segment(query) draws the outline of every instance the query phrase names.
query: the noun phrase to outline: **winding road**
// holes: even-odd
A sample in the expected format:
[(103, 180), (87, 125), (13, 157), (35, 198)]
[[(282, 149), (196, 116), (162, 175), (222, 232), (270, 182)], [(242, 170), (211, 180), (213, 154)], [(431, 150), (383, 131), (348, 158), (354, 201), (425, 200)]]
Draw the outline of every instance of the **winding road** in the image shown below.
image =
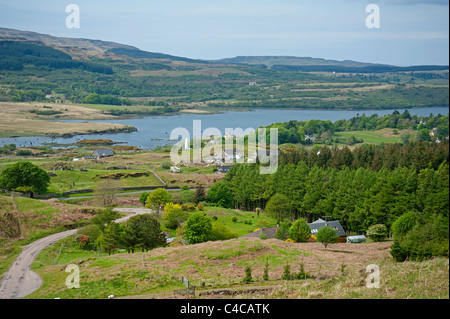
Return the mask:
[[(19, 299), (25, 297), (38, 289), (42, 285), (42, 280), (38, 274), (31, 270), (31, 265), (42, 250), (58, 241), (76, 233), (78, 229), (74, 229), (50, 235), (40, 239), (24, 247), (21, 253), (10, 268), (3, 277), (0, 283), (0, 299)], [(152, 209), (134, 208), (115, 208), (114, 210), (116, 211), (130, 214), (115, 221), (116, 223), (124, 222), (133, 216), (140, 214), (147, 214), (152, 212)]]

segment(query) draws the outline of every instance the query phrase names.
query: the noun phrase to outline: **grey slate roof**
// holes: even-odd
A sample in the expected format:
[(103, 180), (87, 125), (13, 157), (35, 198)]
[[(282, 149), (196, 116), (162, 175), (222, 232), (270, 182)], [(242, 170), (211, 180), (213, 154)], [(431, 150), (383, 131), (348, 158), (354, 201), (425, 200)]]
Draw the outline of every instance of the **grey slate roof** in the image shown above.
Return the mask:
[(97, 157), (102, 156), (100, 157), (114, 156), (114, 152), (112, 150), (108, 149), (96, 149), (92, 154), (93, 157)]
[(241, 237), (252, 238), (260, 238), (258, 237), (262, 234), (260, 233), (265, 233), (268, 239), (275, 238), (275, 234), (277, 229), (277, 227), (272, 227), (268, 228), (260, 229), (255, 232), (250, 233), (243, 236)]
[(317, 221), (307, 224), (310, 226), (312, 235), (316, 235), (317, 232), (323, 227), (327, 224), (327, 226), (334, 228), (337, 232), (338, 236), (346, 236), (345, 230), (344, 230), (339, 221), (330, 221), (326, 222), (322, 219), (318, 219)]
[[(245, 235), (240, 237), (253, 238), (259, 238), (262, 232), (266, 234), (268, 239), (275, 238), (275, 234), (277, 229), (277, 227), (271, 227), (269, 228), (265, 228)], [(334, 228), (337, 232), (338, 236), (346, 236), (345, 230), (344, 230), (339, 221), (335, 220), (337, 221), (330, 221), (326, 222), (327, 226)], [(320, 229), (325, 226), (325, 221), (321, 219), (319, 219), (314, 222), (307, 224), (310, 226), (312, 235), (316, 235), (319, 229)]]

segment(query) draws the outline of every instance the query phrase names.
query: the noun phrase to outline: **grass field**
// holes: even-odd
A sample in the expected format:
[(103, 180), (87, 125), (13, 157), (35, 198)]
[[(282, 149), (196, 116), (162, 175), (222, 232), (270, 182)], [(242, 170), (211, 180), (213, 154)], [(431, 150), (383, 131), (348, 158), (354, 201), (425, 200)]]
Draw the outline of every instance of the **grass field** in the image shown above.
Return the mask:
[(398, 132), (398, 134), (394, 134), (394, 130), (387, 128), (382, 130), (372, 131), (358, 131), (338, 132), (333, 135), (346, 138), (353, 136), (357, 139), (362, 139), (364, 143), (376, 144), (385, 143), (397, 143), (401, 142), (401, 134), (405, 134), (405, 132)]
[(117, 184), (122, 187), (161, 186), (161, 183), (153, 175), (146, 171), (132, 170), (116, 170), (112, 171), (106, 170), (97, 170), (79, 171), (73, 170), (75, 171), (60, 171), (52, 172), (57, 175), (51, 178), (51, 185), (48, 191), (50, 192), (56, 192), (60, 193), (66, 191), (84, 189), (95, 189), (97, 185), (102, 179), (101, 177), (113, 176), (119, 174), (124, 174), (143, 173), (148, 174), (147, 176), (135, 177), (129, 177), (117, 179)]
[[(264, 228), (276, 226), (276, 219), (266, 215), (265, 213), (260, 213), (260, 217), (258, 218), (256, 212), (247, 212), (239, 210), (233, 209), (229, 209), (218, 207), (205, 206), (204, 212), (211, 217), (216, 216), (222, 223), (228, 227), (240, 237), (247, 234), (252, 232), (259, 228)], [(233, 217), (237, 218), (236, 222), (231, 221)]]

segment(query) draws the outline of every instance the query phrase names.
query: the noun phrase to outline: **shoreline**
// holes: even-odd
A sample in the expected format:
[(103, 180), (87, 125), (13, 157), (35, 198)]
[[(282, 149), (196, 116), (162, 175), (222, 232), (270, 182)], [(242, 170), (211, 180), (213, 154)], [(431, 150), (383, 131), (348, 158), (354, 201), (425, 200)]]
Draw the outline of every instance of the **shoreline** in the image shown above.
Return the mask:
[[(14, 113), (10, 117), (0, 121), (0, 139), (31, 137), (66, 138), (72, 138), (77, 136), (81, 136), (128, 133), (137, 132), (138, 130), (135, 126), (115, 123), (115, 120), (127, 120), (142, 119), (152, 117), (165, 117), (185, 115), (214, 115), (232, 112), (278, 111), (312, 111), (343, 112), (347, 111), (364, 113), (365, 112), (384, 112), (388, 110), (397, 110), (401, 112), (404, 110), (425, 109), (433, 109), (437, 106), (382, 109), (377, 108), (373, 109), (322, 109), (300, 108), (246, 108), (240, 108), (226, 107), (223, 109), (218, 109), (210, 107), (190, 109), (183, 109), (176, 112), (154, 115), (131, 114), (114, 116), (105, 114), (100, 110), (78, 105), (69, 104), (0, 102), (0, 107), (4, 107), (15, 108)], [(42, 107), (48, 109), (60, 109), (66, 107), (66, 112), (60, 116), (39, 117), (31, 116), (25, 112), (38, 107)], [(56, 125), (47, 125), (51, 121)], [(103, 121), (100, 123), (95, 123), (95, 121)], [(441, 108), (448, 108), (445, 105)]]

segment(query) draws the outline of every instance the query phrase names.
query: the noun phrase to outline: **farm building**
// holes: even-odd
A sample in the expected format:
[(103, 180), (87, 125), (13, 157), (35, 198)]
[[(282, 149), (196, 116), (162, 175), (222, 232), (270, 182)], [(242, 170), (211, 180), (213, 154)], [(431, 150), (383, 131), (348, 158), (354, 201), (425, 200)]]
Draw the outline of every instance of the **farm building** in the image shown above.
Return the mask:
[(109, 149), (96, 149), (91, 155), (92, 158), (99, 159), (105, 157), (110, 157), (115, 155), (113, 151)]

